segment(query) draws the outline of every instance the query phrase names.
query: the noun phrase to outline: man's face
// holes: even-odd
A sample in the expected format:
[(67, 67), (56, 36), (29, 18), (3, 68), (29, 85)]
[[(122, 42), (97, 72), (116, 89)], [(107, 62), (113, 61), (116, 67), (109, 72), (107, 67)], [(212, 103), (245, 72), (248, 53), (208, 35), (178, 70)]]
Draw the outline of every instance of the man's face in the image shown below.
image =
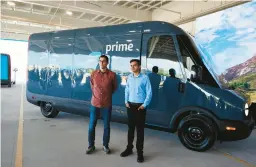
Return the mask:
[(107, 60), (104, 58), (100, 58), (99, 61), (99, 65), (101, 69), (106, 69), (108, 64)]
[(140, 71), (140, 67), (138, 63), (134, 61), (135, 62), (131, 62), (130, 65), (131, 71), (134, 73), (136, 73)]

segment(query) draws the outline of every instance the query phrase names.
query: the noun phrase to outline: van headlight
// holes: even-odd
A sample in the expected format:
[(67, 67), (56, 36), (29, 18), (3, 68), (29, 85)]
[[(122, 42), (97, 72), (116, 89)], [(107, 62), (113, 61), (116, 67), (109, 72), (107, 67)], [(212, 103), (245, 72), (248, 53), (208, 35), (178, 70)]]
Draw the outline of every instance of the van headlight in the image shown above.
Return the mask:
[(245, 115), (248, 116), (249, 114), (249, 106), (247, 102), (245, 105)]

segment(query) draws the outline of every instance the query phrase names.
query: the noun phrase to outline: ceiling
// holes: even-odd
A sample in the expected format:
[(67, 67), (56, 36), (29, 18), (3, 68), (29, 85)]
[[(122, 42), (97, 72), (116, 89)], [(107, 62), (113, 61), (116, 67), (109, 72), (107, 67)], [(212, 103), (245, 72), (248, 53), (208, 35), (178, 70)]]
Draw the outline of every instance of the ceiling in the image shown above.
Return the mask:
[[(1, 38), (9, 38), (14, 39), (27, 40), (29, 35), (32, 33), (68, 29), (109, 25), (122, 24), (133, 22), (152, 20), (152, 13), (157, 10), (168, 12), (181, 16), (179, 20), (184, 20), (183, 17), (188, 17), (182, 15), (186, 7), (182, 8), (172, 9), (164, 7), (178, 1), (162, 0), (156, 0), (146, 1), (142, 0), (136, 1), (122, 1), (118, 0), (112, 1), (103, 1), (97, 0), (85, 1), (67, 1), (63, 0), (53, 1), (36, 1), (17, 0), (13, 1), (1, 1)], [(199, 3), (207, 3), (212, 0), (200, 0)], [(223, 9), (223, 5), (217, 6), (219, 10)], [(238, 5), (236, 1), (232, 1), (233, 5)], [(187, 9), (191, 6), (187, 5)]]

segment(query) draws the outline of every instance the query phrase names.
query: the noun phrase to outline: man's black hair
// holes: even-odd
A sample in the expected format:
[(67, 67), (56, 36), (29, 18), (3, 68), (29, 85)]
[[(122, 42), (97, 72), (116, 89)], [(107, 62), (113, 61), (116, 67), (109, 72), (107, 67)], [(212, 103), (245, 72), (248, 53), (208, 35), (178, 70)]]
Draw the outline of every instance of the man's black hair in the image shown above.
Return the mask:
[(137, 62), (137, 63), (140, 67), (141, 63), (139, 59), (133, 59), (129, 61), (131, 62), (129, 63), (136, 62)]
[(176, 77), (176, 73), (175, 69), (171, 68), (170, 70), (169, 68), (169, 73), (171, 77)]
[(105, 54), (104, 56), (104, 54), (100, 56), (99, 59), (101, 58), (105, 58), (105, 59), (108, 63), (109, 59)]
[(157, 73), (158, 73), (158, 67), (157, 66), (153, 66), (152, 71), (152, 72)]

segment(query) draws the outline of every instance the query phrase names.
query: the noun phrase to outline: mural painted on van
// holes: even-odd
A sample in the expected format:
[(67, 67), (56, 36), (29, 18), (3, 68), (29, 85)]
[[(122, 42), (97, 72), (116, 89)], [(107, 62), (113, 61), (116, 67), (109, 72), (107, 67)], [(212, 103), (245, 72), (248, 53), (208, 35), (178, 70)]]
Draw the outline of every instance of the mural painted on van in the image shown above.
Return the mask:
[(209, 52), (209, 55), (214, 64), (214, 68), (216, 68), (216, 72), (223, 86), (227, 88), (231, 89), (237, 92), (244, 97), (250, 102), (256, 102), (256, 48), (255, 50), (256, 42), (256, 0), (231, 8), (206, 16), (197, 19), (196, 23), (196, 27), (195, 40), (203, 47)]

